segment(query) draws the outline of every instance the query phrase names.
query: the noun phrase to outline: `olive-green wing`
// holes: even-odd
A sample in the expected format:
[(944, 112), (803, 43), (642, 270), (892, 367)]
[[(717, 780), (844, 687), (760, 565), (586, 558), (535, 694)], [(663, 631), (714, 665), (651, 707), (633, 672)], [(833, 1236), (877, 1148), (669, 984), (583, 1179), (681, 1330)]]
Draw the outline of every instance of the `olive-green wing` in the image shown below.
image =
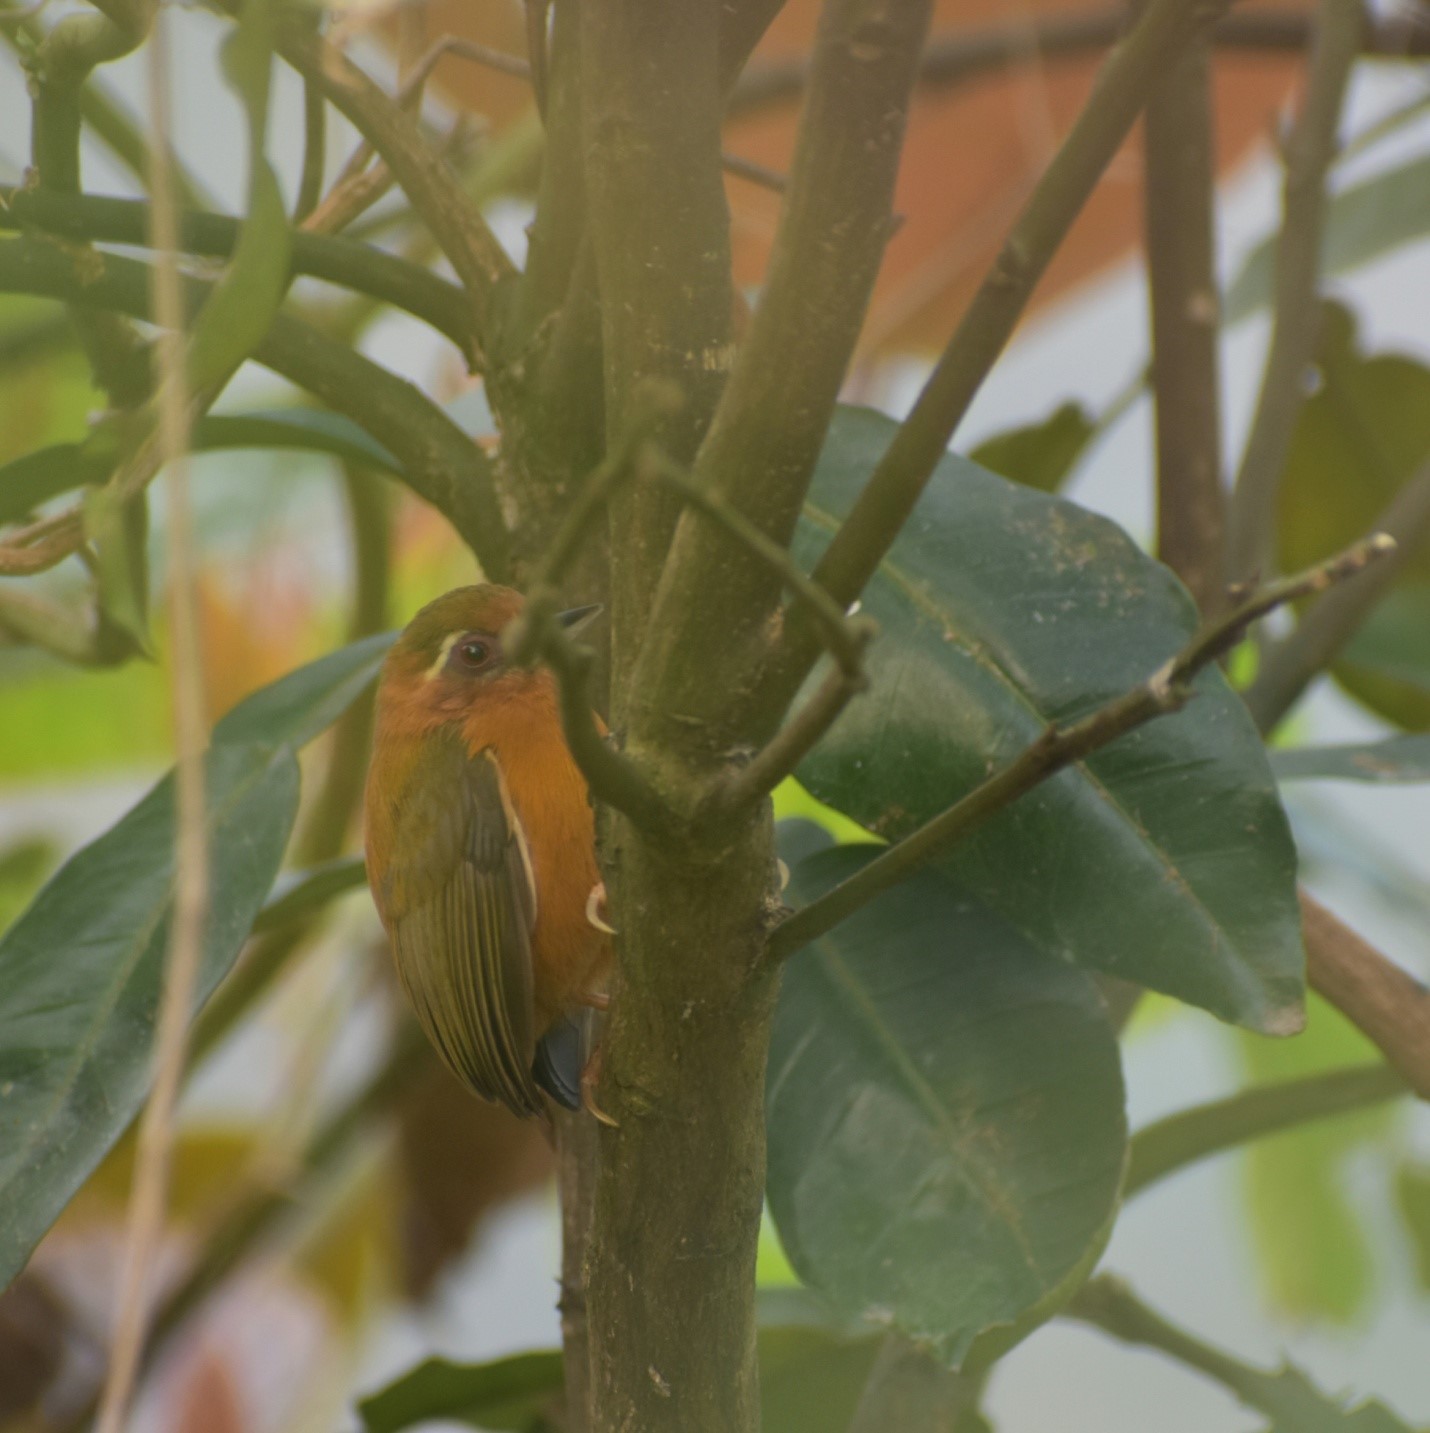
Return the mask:
[(535, 1048), (531, 935), (536, 913), (535, 891), (524, 835), (508, 795), (497, 756), (489, 749), (470, 757), (456, 733), (434, 738), (416, 774), (401, 795), (384, 893), (397, 971), (422, 1025), (446, 1063), (473, 1091), (522, 1115), (542, 1112), (541, 1099), (530, 1072)]

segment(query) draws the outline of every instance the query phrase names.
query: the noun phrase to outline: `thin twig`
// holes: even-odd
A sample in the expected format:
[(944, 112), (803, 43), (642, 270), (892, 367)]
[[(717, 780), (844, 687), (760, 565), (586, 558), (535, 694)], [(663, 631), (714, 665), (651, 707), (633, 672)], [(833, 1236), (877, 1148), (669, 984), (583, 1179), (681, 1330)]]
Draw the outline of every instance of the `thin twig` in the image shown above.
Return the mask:
[[(1013, 331), (1037, 283), (1173, 57), (1227, 8), (1228, 1), (1153, 0), (1103, 68), (1093, 93), (1038, 184), (904, 423), (815, 569), (815, 576), (842, 605), (855, 600), (904, 526), (973, 399)], [(776, 707), (788, 701), (812, 665), (818, 648), (805, 624), (790, 623), (778, 667), (769, 680), (769, 698)]]
[(799, 567), (787, 549), (769, 538), (750, 521), (709, 488), (701, 486), (689, 472), (653, 445), (647, 445), (639, 465), (679, 493), (690, 506), (697, 508), (721, 528), (793, 593), (797, 604), (803, 603), (817, 624), (827, 646), (843, 674), (855, 683), (856, 691), (865, 685), (862, 667), (863, 652), (875, 630), (870, 619), (845, 615), (824, 589)]
[(1421, 1098), (1430, 1100), (1430, 991), (1369, 943), (1303, 890), (1301, 900), (1308, 983), (1324, 998), (1335, 1006), (1380, 1049), (1387, 1061)]
[(1105, 1275), (1089, 1280), (1064, 1308), (1064, 1316), (1093, 1325), (1123, 1342), (1155, 1349), (1222, 1384), (1247, 1405), (1277, 1417), (1284, 1401), (1282, 1372), (1268, 1372), (1245, 1363), (1175, 1327), (1143, 1303), (1119, 1280)]
[(1145, 681), (1069, 727), (1051, 726), (1001, 770), (817, 900), (795, 912), (772, 933), (768, 953), (774, 961), (785, 958), (829, 930), (1051, 776), (1147, 722), (1180, 709), (1193, 696), (1195, 676), (1238, 644), (1249, 626), (1280, 606), (1345, 579), (1394, 549), (1390, 540), (1375, 536), (1300, 575), (1268, 585), (1225, 614), (1205, 623), (1186, 646)]
[(1304, 104), (1287, 141), (1282, 224), (1276, 244), (1273, 331), (1256, 410), (1234, 486), (1229, 519), (1227, 574), (1232, 582), (1252, 581), (1270, 560), (1278, 489), (1288, 447), (1306, 393), (1305, 374), (1314, 352), (1322, 312), (1316, 297), (1319, 283), (1327, 175), (1336, 153), (1338, 132), (1350, 69), (1361, 48), (1365, 24), (1362, 0), (1321, 0)]
[(1145, 215), (1154, 361), (1152, 371), (1155, 396), (1159, 557), (1184, 581), (1203, 612), (1224, 600), (1224, 524), (1218, 362), (1218, 295), (1215, 271), (1215, 163), (1211, 90), (1211, 47), (1203, 35), (1190, 43), (1149, 99), (1145, 121)]
[(711, 805), (721, 810), (732, 811), (764, 798), (783, 780), (794, 773), (801, 761), (830, 729), (852, 699), (868, 688), (867, 679), (861, 671), (848, 671), (836, 664), (814, 693), (752, 759), (712, 793)]
[(77, 507), (40, 520), (10, 534), (0, 546), (0, 576), (26, 576), (47, 570), (79, 550), (85, 540), (83, 516)]
[(189, 496), (187, 460), (190, 412), (184, 356), (184, 305), (178, 270), (176, 199), (167, 160), (171, 127), (169, 19), (157, 12), (148, 45), (155, 267), (154, 318), (161, 331), (158, 349), (158, 432), (167, 479), (172, 691), (176, 739), (176, 870), (173, 915), (155, 1038), (153, 1087), (140, 1125), (113, 1344), (98, 1420), (98, 1433), (119, 1433), (126, 1420), (147, 1330), (154, 1262), (163, 1229), (177, 1101), (186, 1058), (189, 1024), (196, 991), (209, 898), (208, 851), (203, 753), (206, 741), (201, 642), (198, 619), (193, 521)]
[(1397, 552), (1359, 579), (1324, 595), (1307, 611), (1290, 634), (1264, 651), (1256, 677), (1243, 696), (1261, 731), (1269, 733), (1276, 727), (1314, 679), (1332, 663), (1386, 595), (1402, 571), (1430, 535), (1430, 464), (1426, 464), (1402, 487), (1373, 525), (1397, 542)]
[(1298, 1078), (1253, 1086), (1223, 1099), (1180, 1111), (1142, 1127), (1131, 1138), (1128, 1172), (1123, 1187), (1124, 1200), (1198, 1161), (1279, 1131), (1377, 1104), (1407, 1093), (1406, 1081), (1387, 1064), (1373, 1063), (1319, 1072)]

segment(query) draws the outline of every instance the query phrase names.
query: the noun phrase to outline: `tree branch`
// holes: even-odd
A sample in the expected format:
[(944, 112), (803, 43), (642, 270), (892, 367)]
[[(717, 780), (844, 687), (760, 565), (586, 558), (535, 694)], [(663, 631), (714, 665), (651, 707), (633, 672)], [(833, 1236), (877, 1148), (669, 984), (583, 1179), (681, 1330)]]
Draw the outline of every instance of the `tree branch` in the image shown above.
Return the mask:
[(1154, 360), (1151, 370), (1155, 395), (1159, 554), (1188, 587), (1201, 610), (1209, 611), (1224, 602), (1224, 511), (1218, 369), (1218, 294), (1215, 270), (1215, 162), (1211, 89), (1211, 47), (1205, 34), (1190, 43), (1149, 99), (1145, 120), (1145, 217)]
[[(1127, 32), (1128, 18), (1125, 6), (1116, 5), (1079, 15), (1061, 15), (977, 29), (961, 28), (933, 36), (925, 49), (918, 76), (920, 88), (938, 91), (968, 84), (1018, 66), (1082, 60), (1117, 43)], [(1277, 54), (1304, 50), (1313, 37), (1314, 21), (1300, 12), (1273, 8), (1229, 14), (1213, 27), (1210, 35), (1217, 49)], [(744, 115), (797, 99), (808, 81), (809, 65), (805, 59), (764, 63), (746, 70), (732, 93), (727, 114)], [(1430, 27), (1416, 14), (1376, 16), (1366, 27), (1361, 53), (1369, 58), (1410, 59), (1430, 54)]]
[(1271, 733), (1319, 673), (1324, 672), (1365, 622), (1430, 535), (1430, 463), (1426, 465), (1402, 487), (1376, 521), (1374, 528), (1394, 538), (1398, 548), (1386, 561), (1342, 588), (1325, 594), (1305, 613), (1291, 633), (1265, 650), (1255, 678), (1243, 696), (1261, 731)]
[(1353, 931), (1303, 889), (1301, 903), (1307, 959), (1307, 976), (1309, 984), (1362, 1031), (1384, 1054), (1388, 1063), (1421, 1098), (1430, 1100), (1430, 991)]
[[(489, 460), (460, 428), (410, 384), (298, 320), (281, 313), (251, 357), (314, 395), (334, 410), (347, 415), (399, 459), (406, 483), (419, 495), (443, 513), (476, 554), (489, 578), (500, 582), (507, 572), (507, 535), (496, 499)], [(148, 266), (116, 255), (90, 255), (82, 262), (49, 241), (22, 239), (0, 242), (0, 292), (24, 292), (144, 317), (148, 311)], [(189, 278), (184, 289), (190, 311), (196, 310), (209, 285)]]
[[(371, 246), (348, 238), (298, 231), (292, 233), (292, 271), (353, 289), (418, 317), (468, 352), (471, 334), (462, 317), (460, 289), (429, 271)], [(144, 246), (148, 241), (149, 207), (145, 202), (91, 195), (70, 195), (0, 185), (0, 231), (38, 230), (70, 239)], [(191, 211), (179, 215), (179, 245), (184, 251), (211, 257), (230, 257), (243, 221), (224, 215)]]
[[(382, 91), (366, 74), (304, 23), (285, 26), (278, 51), (304, 78), (312, 80), (382, 156), (451, 263), (467, 293), (473, 317), (472, 331), (477, 351), (484, 351), (489, 335), (490, 305), (496, 287), (515, 276), (515, 269), (474, 204), (466, 197), (452, 171), (425, 138), (416, 119)], [(224, 7), (232, 14), (233, 0), (223, 0)]]
[(1195, 676), (1238, 644), (1248, 627), (1274, 609), (1351, 576), (1393, 549), (1388, 539), (1371, 538), (1303, 574), (1267, 586), (1225, 614), (1206, 623), (1183, 649), (1143, 683), (1066, 728), (1052, 727), (1003, 768), (917, 830), (813, 902), (794, 913), (771, 934), (768, 954), (773, 961), (783, 959), (829, 930), (1052, 775), (1151, 720), (1178, 710), (1193, 696)]
[[(1174, 55), (1226, 9), (1226, 0), (1152, 0), (1104, 67), (1093, 93), (1039, 183), (904, 423), (824, 554), (813, 575), (845, 606), (856, 598), (903, 527), (978, 389), (1011, 335), (1036, 284)], [(789, 698), (809, 669), (816, 647), (804, 625), (791, 622), (786, 646), (770, 683), (776, 697)]]
[[(932, 0), (831, 0), (823, 9), (795, 160), (762, 296), (693, 469), (694, 489), (709, 494), (767, 540), (782, 547), (789, 542), (863, 321), (892, 225), (892, 200), (919, 51), (927, 32)], [(707, 719), (713, 747), (767, 734), (784, 709), (754, 718), (739, 697), (753, 690), (746, 669), (779, 604), (780, 572), (725, 523), (714, 527), (690, 514), (680, 523), (659, 589), (636, 685), (683, 721)], [(694, 627), (714, 624), (735, 638), (720, 649), (692, 640)]]
[(1342, 1068), (1244, 1089), (1227, 1098), (1180, 1111), (1141, 1128), (1131, 1138), (1128, 1172), (1122, 1189), (1125, 1200), (1193, 1163), (1284, 1129), (1374, 1105), (1407, 1093), (1406, 1081), (1389, 1065), (1376, 1063)]
[(1277, 493), (1289, 443), (1305, 394), (1305, 374), (1314, 352), (1321, 311), (1317, 299), (1327, 174), (1336, 152), (1338, 130), (1349, 72), (1362, 44), (1365, 22), (1362, 0), (1321, 0), (1306, 92), (1301, 112), (1287, 141), (1282, 225), (1276, 246), (1273, 331), (1256, 410), (1233, 491), (1229, 522), (1228, 577), (1234, 582), (1253, 580), (1270, 562)]

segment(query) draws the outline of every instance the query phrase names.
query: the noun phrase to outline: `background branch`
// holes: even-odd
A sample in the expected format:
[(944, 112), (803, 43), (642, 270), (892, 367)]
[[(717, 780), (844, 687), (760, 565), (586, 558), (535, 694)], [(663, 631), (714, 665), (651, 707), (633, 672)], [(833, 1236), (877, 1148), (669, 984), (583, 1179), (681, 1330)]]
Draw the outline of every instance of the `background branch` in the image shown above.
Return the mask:
[(1145, 117), (1145, 221), (1152, 332), (1156, 432), (1158, 553), (1187, 586), (1203, 612), (1220, 606), (1225, 598), (1223, 571), (1224, 529), (1218, 358), (1218, 294), (1215, 270), (1215, 165), (1209, 36), (1191, 40), (1150, 96)]
[(1389, 1064), (1422, 1099), (1430, 1099), (1430, 990), (1390, 960), (1303, 890), (1301, 900), (1308, 983), (1352, 1022), (1381, 1050)]
[(1270, 563), (1277, 493), (1289, 443), (1305, 394), (1305, 376), (1314, 352), (1322, 312), (1317, 299), (1327, 174), (1337, 152), (1337, 136), (1350, 69), (1361, 47), (1365, 21), (1361, 0), (1321, 0), (1304, 102), (1286, 145), (1283, 214), (1275, 255), (1273, 331), (1254, 417), (1234, 486), (1229, 519), (1228, 576), (1234, 583), (1252, 580)]
[[(1011, 335), (1036, 284), (1164, 72), (1168, 60), (1227, 8), (1222, 0), (1207, 5), (1188, 0), (1153, 0), (1103, 69), (1093, 93), (1042, 178), (897, 435), (815, 569), (815, 576), (842, 605), (855, 600), (908, 518), (975, 394)], [(788, 643), (773, 684), (786, 703), (809, 669), (817, 648), (805, 624), (790, 622)]]

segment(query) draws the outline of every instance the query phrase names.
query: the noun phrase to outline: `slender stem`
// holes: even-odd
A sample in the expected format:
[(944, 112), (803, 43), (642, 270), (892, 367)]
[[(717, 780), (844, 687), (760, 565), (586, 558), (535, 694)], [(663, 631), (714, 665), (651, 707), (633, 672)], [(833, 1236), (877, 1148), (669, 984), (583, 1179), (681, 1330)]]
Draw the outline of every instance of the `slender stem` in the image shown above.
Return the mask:
[[(1013, 331), (1037, 283), (1164, 72), (1169, 61), (1227, 8), (1223, 0), (1152, 0), (1103, 68), (1093, 93), (1036, 188), (904, 423), (816, 568), (814, 575), (841, 604), (855, 600), (903, 527), (979, 388)], [(817, 651), (810, 633), (791, 623), (787, 648), (772, 683), (777, 697), (798, 688)]]
[(1309, 608), (1290, 634), (1264, 651), (1255, 679), (1243, 696), (1262, 732), (1272, 732), (1318, 674), (1326, 670), (1368, 618), (1430, 534), (1430, 464), (1426, 464), (1397, 493), (1373, 526), (1396, 540), (1397, 550), (1388, 560), (1343, 587), (1327, 593)]
[(1400, 1077), (1423, 1099), (1430, 1099), (1430, 990), (1381, 953), (1303, 890), (1301, 899), (1308, 982), (1367, 1036), (1379, 1049)]
[(326, 155), (326, 101), (320, 88), (313, 79), (305, 77), (303, 84), (304, 112), (304, 147), (299, 186), (292, 217), (295, 226), (300, 225), (316, 208), (322, 194)]
[(769, 940), (769, 958), (781, 960), (827, 931), (1054, 774), (1149, 721), (1180, 709), (1193, 696), (1195, 676), (1235, 646), (1250, 625), (1277, 607), (1345, 579), (1393, 549), (1388, 540), (1369, 539), (1306, 573), (1266, 586), (1228, 613), (1207, 622), (1183, 649), (1144, 682), (1068, 728), (1052, 726), (1007, 765), (926, 824), (778, 926)]
[[(347, 117), (384, 159), (451, 262), (469, 297), (476, 348), (481, 349), (487, 330), (492, 298), (497, 287), (515, 275), (514, 267), (476, 207), (466, 198), (452, 170), (426, 139), (416, 119), (382, 91), (366, 74), (304, 24), (287, 27), (278, 47), (284, 59), (303, 75), (320, 85), (329, 101)], [(232, 0), (223, 0), (224, 8), (232, 10)]]
[(1154, 359), (1152, 373), (1155, 393), (1159, 556), (1182, 578), (1203, 612), (1220, 605), (1225, 597), (1223, 572), (1224, 528), (1218, 362), (1218, 296), (1215, 272), (1215, 167), (1209, 38), (1203, 34), (1190, 43), (1149, 99), (1146, 116), (1145, 211)]
[(1378, 1063), (1331, 1070), (1242, 1090), (1230, 1097), (1172, 1114), (1137, 1131), (1132, 1137), (1123, 1197), (1127, 1199), (1195, 1162), (1279, 1131), (1390, 1100), (1407, 1092), (1405, 1080), (1390, 1066)]
[(1175, 1327), (1138, 1300), (1122, 1282), (1106, 1275), (1090, 1280), (1067, 1305), (1063, 1315), (1095, 1326), (1124, 1342), (1154, 1348), (1222, 1384), (1246, 1404), (1272, 1414), (1277, 1413), (1275, 1398), (1280, 1376), (1249, 1365)]
[(187, 470), (190, 411), (184, 351), (183, 300), (177, 263), (175, 200), (167, 159), (172, 126), (168, 18), (157, 13), (147, 49), (151, 129), (155, 323), (160, 327), (158, 410), (160, 447), (167, 475), (172, 691), (176, 740), (176, 867), (173, 915), (155, 1038), (153, 1087), (140, 1124), (113, 1345), (98, 1418), (99, 1433), (119, 1433), (126, 1422), (148, 1326), (154, 1260), (163, 1231), (176, 1108), (187, 1055), (188, 1029), (194, 1002), (210, 897), (204, 771), (207, 720), (204, 709), (203, 658), (195, 583), (195, 543)]
[(1334, 159), (1347, 81), (1364, 36), (1365, 18), (1362, 0), (1321, 0), (1304, 104), (1287, 142), (1282, 225), (1276, 246), (1273, 331), (1255, 414), (1233, 491), (1229, 529), (1228, 576), (1234, 583), (1251, 580), (1270, 563), (1277, 494), (1288, 447), (1305, 395), (1305, 375), (1312, 358), (1321, 319), (1317, 299), (1327, 174)]
[[(490, 461), (460, 428), (410, 384), (306, 324), (281, 313), (251, 357), (352, 419), (399, 459), (407, 486), (443, 513), (476, 554), (490, 580), (501, 581), (507, 572), (508, 537), (496, 498)], [(147, 316), (147, 266), (109, 254), (89, 256), (83, 264), (54, 244), (23, 239), (0, 244), (0, 292), (31, 292), (79, 304), (112, 308), (139, 317)], [(192, 310), (209, 286), (190, 277), (184, 286)], [(77, 532), (67, 551), (73, 551), (83, 533)]]
[[(292, 272), (319, 278), (377, 298), (418, 317), (462, 347), (471, 337), (460, 316), (461, 296), (457, 287), (420, 267), (353, 239), (299, 231), (292, 235)], [(72, 195), (0, 186), (0, 231), (35, 229), (72, 239), (140, 246), (147, 244), (150, 223), (149, 206), (143, 202), (92, 195)], [(178, 215), (179, 245), (184, 251), (214, 257), (231, 256), (242, 221), (225, 215), (188, 211)]]

